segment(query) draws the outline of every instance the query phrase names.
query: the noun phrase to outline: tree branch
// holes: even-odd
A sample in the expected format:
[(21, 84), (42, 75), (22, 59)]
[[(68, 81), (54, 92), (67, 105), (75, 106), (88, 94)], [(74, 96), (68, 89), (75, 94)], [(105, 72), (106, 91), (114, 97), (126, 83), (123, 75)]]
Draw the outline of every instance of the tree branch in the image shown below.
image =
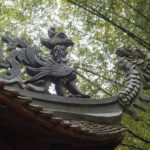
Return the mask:
[[(109, 72), (117, 74), (121, 76), (123, 76), (125, 75), (117, 71), (108, 70), (110, 71)], [(87, 64), (80, 64), (83, 66), (94, 68), (95, 68), (96, 67), (94, 66)], [(96, 68), (102, 69), (101, 70), (109, 71), (105, 69), (99, 66), (95, 66), (97, 67)]]
[(78, 66), (77, 68), (78, 68), (85, 71), (95, 75), (106, 80), (110, 82), (114, 82), (113, 83), (118, 85), (119, 86), (124, 86), (122, 84), (112, 80), (112, 79), (105, 77), (96, 73), (92, 71)]
[(121, 146), (126, 146), (124, 147), (132, 148), (138, 150), (145, 150), (139, 147), (134, 146), (134, 145), (122, 143)]
[(146, 19), (146, 20), (150, 22), (150, 19), (146, 16), (143, 14), (138, 10), (125, 1), (123, 0), (123, 4), (124, 3), (129, 7), (135, 11), (141, 16)]
[[(76, 73), (85, 80), (94, 85), (97, 83), (94, 83), (90, 80), (78, 72)], [(106, 94), (107, 95), (112, 96), (112, 95), (103, 89), (101, 88), (99, 84), (97, 84), (99, 90)]]
[[(112, 12), (114, 11), (109, 10), (110, 13), (118, 17), (123, 19), (129, 23), (134, 25), (141, 30), (143, 30), (145, 33), (150, 34), (150, 32), (144, 29), (144, 28), (137, 24), (131, 21), (131, 20), (124, 17), (120, 15), (117, 15), (119, 14)], [(95, 7), (99, 7), (99, 4), (95, 5), (94, 3), (90, 2), (91, 4), (97, 6)], [(125, 2), (124, 1), (124, 3), (125, 3)]]
[(126, 18), (122, 16), (118, 15), (114, 13), (111, 13), (118, 17), (123, 19), (129, 23), (134, 25), (136, 27), (148, 34), (150, 34), (150, 32), (144, 29), (144, 28), (137, 24)]
[(143, 138), (138, 135), (137, 135), (127, 128), (126, 126), (122, 125), (122, 126), (128, 130), (125, 130), (136, 138), (146, 143), (150, 143), (150, 141), (147, 140)]
[(80, 5), (82, 8), (90, 12), (91, 13), (92, 13), (97, 16), (101, 18), (107, 22), (111, 24), (119, 29), (125, 33), (130, 37), (132, 38), (140, 44), (150, 50), (150, 44), (140, 38), (130, 31), (124, 28), (124, 27), (117, 24), (106, 16), (104, 16), (104, 15), (100, 13), (96, 10), (91, 7), (88, 7), (92, 10), (89, 10), (86, 8)]
[(131, 134), (136, 138), (146, 143), (150, 143), (150, 141), (147, 140), (137, 135), (128, 129), (127, 132)]
[(87, 8), (84, 6), (80, 5), (80, 4), (75, 2), (71, 0), (66, 0), (69, 2), (75, 5), (76, 5), (81, 8), (98, 17), (102, 19), (111, 24), (119, 29), (123, 32), (127, 34), (129, 37), (133, 38), (133, 39), (144, 47), (148, 49), (149, 51), (150, 49), (150, 44), (140, 38), (130, 31), (119, 25), (114, 22), (106, 16), (105, 16), (93, 8), (88, 6), (88, 8)]

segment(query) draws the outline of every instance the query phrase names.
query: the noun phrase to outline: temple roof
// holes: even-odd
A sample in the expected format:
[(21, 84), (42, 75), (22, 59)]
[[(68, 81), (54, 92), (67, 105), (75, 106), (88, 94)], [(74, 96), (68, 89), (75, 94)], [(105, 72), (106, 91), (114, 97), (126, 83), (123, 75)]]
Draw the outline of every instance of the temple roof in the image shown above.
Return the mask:
[(56, 143), (60, 144), (60, 143), (79, 146), (80, 145), (107, 145), (115, 143), (120, 143), (123, 138), (123, 131), (125, 130), (122, 126), (118, 125), (106, 125), (94, 123), (86, 121), (80, 121), (72, 119), (68, 120), (58, 117), (55, 113), (39, 105), (32, 104), (33, 100), (29, 97), (22, 96), (17, 91), (4, 88), (6, 84), (4, 82), (0, 82), (0, 119), (2, 123), (1, 126), (2, 127), (12, 130), (24, 136), (28, 136), (37, 140), (42, 141), (53, 144)]

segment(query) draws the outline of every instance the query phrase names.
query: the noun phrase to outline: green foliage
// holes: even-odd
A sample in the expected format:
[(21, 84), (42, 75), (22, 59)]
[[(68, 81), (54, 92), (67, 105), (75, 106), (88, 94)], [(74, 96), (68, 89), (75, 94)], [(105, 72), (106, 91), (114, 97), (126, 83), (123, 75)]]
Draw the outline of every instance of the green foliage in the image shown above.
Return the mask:
[[(150, 1), (148, 0), (91, 0), (30, 0), (0, 0), (0, 35), (7, 35), (15, 37), (20, 37), (22, 34), (41, 50), (41, 54), (48, 56), (50, 52), (45, 48), (40, 46), (39, 39), (41, 37), (47, 36), (47, 30), (50, 26), (54, 26), (59, 30), (63, 31), (75, 41), (75, 47), (68, 49), (71, 60), (78, 68), (79, 75), (78, 77), (79, 81), (77, 83), (81, 90), (95, 98), (105, 97), (116, 94), (120, 90), (121, 86), (117, 83), (122, 83), (122, 76), (115, 65), (117, 59), (114, 53), (115, 49), (123, 45), (131, 45), (132, 47), (145, 48), (150, 49), (150, 41), (149, 43), (150, 35)], [(142, 117), (142, 122), (134, 122), (130, 117), (126, 116), (123, 119), (122, 124), (124, 125), (137, 134), (148, 140), (150, 140), (149, 122), (149, 113), (140, 113)], [(125, 137), (124, 143), (128, 143), (142, 148), (145, 150), (149, 150), (150, 144), (146, 144), (146, 143), (134, 138), (131, 134), (127, 133)], [(122, 146), (117, 149), (120, 150), (124, 150), (129, 149)]]
[[(141, 121), (135, 122), (137, 121), (132, 120), (129, 116), (125, 115), (122, 121), (122, 124), (126, 126), (127, 128), (128, 129), (137, 135), (148, 141), (150, 141), (150, 129), (149, 127), (150, 123), (149, 125), (150, 119), (150, 111), (146, 112), (137, 112), (139, 113), (141, 117)], [(126, 131), (125, 137), (126, 137), (123, 142), (124, 143), (126, 143), (134, 145), (137, 147), (141, 148), (145, 150), (149, 150), (150, 146), (150, 143), (142, 142), (144, 141), (137, 139), (139, 138), (136, 138), (131, 134), (127, 132)], [(124, 147), (121, 146), (116, 149), (118, 150), (124, 150)], [(148, 105), (148, 110), (150, 110), (150, 105)]]

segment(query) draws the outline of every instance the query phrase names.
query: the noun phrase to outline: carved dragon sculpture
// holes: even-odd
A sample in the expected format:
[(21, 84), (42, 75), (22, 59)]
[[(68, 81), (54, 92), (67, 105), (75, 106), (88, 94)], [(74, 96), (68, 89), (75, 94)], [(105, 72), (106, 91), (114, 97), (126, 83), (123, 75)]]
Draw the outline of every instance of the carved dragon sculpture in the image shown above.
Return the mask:
[[(76, 71), (72, 65), (67, 58), (67, 53), (66, 49), (70, 46), (74, 45), (73, 41), (69, 39), (63, 32), (59, 32), (54, 29), (56, 28), (49, 28), (48, 33), (49, 39), (41, 38), (41, 44), (50, 50), (50, 57), (41, 56), (39, 53), (40, 51), (34, 46), (29, 45), (28, 41), (24, 38), (17, 39), (13, 39), (6, 37), (2, 37), (2, 41), (7, 42), (7, 49), (10, 50), (6, 60), (3, 59), (3, 52), (2, 47), (0, 53), (0, 68), (10, 69), (9, 70), (7, 75), (0, 75), (0, 80), (5, 82), (10, 83), (18, 82), (21, 86), (26, 88), (30, 90), (42, 92), (47, 92), (49, 87), (51, 83), (55, 84), (56, 91), (58, 95), (65, 96), (63, 89), (64, 87), (70, 91), (74, 96), (79, 97), (88, 98), (89, 96), (81, 93), (76, 87), (74, 82), (76, 78)], [(124, 88), (116, 95), (118, 96), (108, 98), (107, 102), (108, 106), (113, 102), (121, 103), (116, 105), (121, 115), (122, 110), (127, 113), (131, 115), (135, 120), (139, 120), (138, 114), (136, 113), (135, 108), (146, 110), (146, 107), (140, 101), (145, 101), (150, 102), (149, 97), (145, 96), (143, 91), (150, 88), (148, 82), (150, 82), (150, 54), (145, 51), (146, 50), (135, 49), (125, 46), (116, 49), (116, 55), (121, 58), (117, 63), (120, 69), (124, 72), (125, 77), (125, 81)], [(21, 68), (19, 67), (23, 64), (26, 68), (26, 72), (31, 78), (23, 83), (21, 79)], [(68, 102), (63, 102), (67, 104), (68, 106)], [(83, 101), (83, 105), (86, 103)], [(97, 103), (97, 100), (94, 101)]]
[[(136, 111), (136, 109), (146, 110), (146, 106), (141, 102), (143, 101), (150, 102), (150, 98), (144, 94), (144, 90), (150, 89), (149, 83), (150, 81), (150, 54), (145, 51), (146, 50), (135, 49), (125, 46), (121, 47), (116, 50), (116, 55), (121, 58), (117, 63), (118, 67), (124, 72), (125, 82), (124, 87), (115, 95), (111, 97), (100, 99), (93, 99), (77, 90), (74, 82), (76, 78), (76, 71), (67, 58), (67, 53), (66, 49), (74, 44), (64, 33), (56, 31), (54, 27), (48, 30), (48, 39), (41, 38), (41, 44), (50, 50), (50, 57), (40, 56), (40, 51), (35, 46), (31, 46), (25, 38), (16, 39), (12, 39), (8, 37), (3, 37), (1, 38), (7, 45), (9, 52), (5, 60), (3, 57), (3, 49), (0, 47), (0, 68), (7, 69), (7, 74), (0, 74), (0, 101), (1, 121), (3, 122), (1, 129), (6, 126), (6, 133), (10, 132), (13, 128), (12, 136), (15, 130), (17, 133), (26, 134), (31, 144), (30, 135), (41, 135), (37, 142), (39, 143), (41, 139), (45, 146), (46, 141), (52, 145), (54, 140), (56, 145), (62, 145), (64, 149), (64, 144), (70, 144), (70, 150), (72, 147), (76, 148), (82, 147), (92, 149), (94, 146), (97, 150), (99, 144), (102, 149), (111, 149), (108, 147), (115, 147), (122, 141), (124, 128), (120, 126), (123, 112), (125, 112), (132, 116), (135, 120), (139, 120), (139, 117)], [(23, 82), (21, 78), (21, 65), (24, 65), (26, 69), (26, 74), (30, 76), (30, 79)], [(62, 96), (50, 95), (48, 92), (48, 87), (50, 86), (51, 82), (55, 84), (57, 94)], [(65, 96), (63, 89), (64, 88), (68, 89), (76, 97), (62, 97)], [(21, 128), (17, 127), (21, 125), (25, 129), (23, 133)], [(17, 87), (19, 82), (21, 87)], [(38, 136), (34, 136), (33, 139), (36, 137), (36, 141)], [(3, 131), (1, 136), (5, 135)], [(18, 139), (16, 143), (18, 147)], [(28, 133), (29, 129), (31, 134)], [(15, 118), (18, 121), (14, 121)], [(9, 125), (11, 126), (9, 130)], [(34, 130), (34, 125), (36, 125)]]
[(0, 60), (2, 63), (1, 67), (9, 69), (8, 75), (0, 75), (0, 80), (10, 83), (18, 82), (21, 86), (24, 86), (20, 78), (21, 74), (21, 69), (20, 67), (22, 64), (26, 66), (26, 73), (32, 78), (24, 82), (27, 84), (28, 89), (42, 92), (41, 91), (45, 92), (48, 91), (50, 83), (51, 82), (55, 84), (56, 91), (58, 95), (64, 96), (64, 92), (63, 89), (64, 87), (72, 93), (73, 95), (81, 97), (89, 97), (89, 96), (81, 93), (75, 86), (76, 72), (73, 66), (69, 61), (66, 56), (67, 56), (67, 52), (66, 50), (69, 46), (73, 46), (74, 44), (72, 40), (68, 39), (68, 37), (62, 32), (57, 32), (54, 27), (49, 29), (51, 30), (48, 30), (49, 39), (47, 39), (41, 38), (41, 44), (51, 50), (50, 55), (52, 56), (50, 57), (45, 57), (40, 55), (39, 52), (35, 46), (30, 46), (28, 42), (25, 38), (16, 39), (12, 39), (8, 37), (2, 37), (1, 40), (7, 43), (7, 49), (10, 51), (8, 55), (7, 60), (3, 60), (2, 55), (2, 48), (1, 51), (1, 58)]
[(149, 89), (149, 87), (148, 83), (150, 80), (150, 54), (148, 53), (144, 50), (136, 49), (131, 49), (133, 48), (126, 46), (125, 46), (118, 48), (116, 51), (116, 55), (122, 58), (117, 63), (120, 69), (124, 72), (125, 76), (125, 82), (124, 87), (118, 94), (120, 104), (123, 106), (125, 112), (131, 115), (135, 120), (139, 120), (139, 117), (135, 110), (135, 108), (141, 109), (141, 110), (145, 111), (147, 110), (145, 105), (144, 105), (140, 102), (143, 101), (150, 102), (150, 98), (149, 97), (144, 95), (144, 89)]

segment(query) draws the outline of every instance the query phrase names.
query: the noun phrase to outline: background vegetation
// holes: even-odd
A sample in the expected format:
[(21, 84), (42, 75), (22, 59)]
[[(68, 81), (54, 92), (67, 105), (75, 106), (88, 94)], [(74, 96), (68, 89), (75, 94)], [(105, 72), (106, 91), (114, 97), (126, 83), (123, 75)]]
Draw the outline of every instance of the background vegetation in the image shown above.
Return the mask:
[[(76, 45), (72, 48), (68, 49), (71, 60), (76, 65), (78, 73), (78, 85), (83, 92), (85, 92), (95, 98), (100, 98), (110, 96), (116, 94), (122, 86), (122, 74), (115, 65), (117, 58), (114, 53), (115, 49), (124, 45), (129, 45), (133, 47), (150, 50), (150, 7), (150, 0), (71, 0), (0, 0), (0, 36), (5, 35), (13, 37), (25, 36), (30, 42), (38, 47), (43, 55), (47, 55), (48, 50), (40, 46), (39, 38), (47, 36), (47, 30), (50, 26), (54, 26), (59, 30), (64, 31), (68, 36), (72, 38)], [(133, 121), (129, 116), (124, 116), (122, 123), (128, 130), (122, 145), (117, 148), (119, 150), (138, 149), (137, 150), (150, 150), (150, 115), (148, 110), (148, 113), (139, 112), (141, 116), (141, 121), (137, 122)], [(147, 91), (148, 95), (150, 92)], [(148, 105), (150, 111), (150, 104), (149, 106)]]

